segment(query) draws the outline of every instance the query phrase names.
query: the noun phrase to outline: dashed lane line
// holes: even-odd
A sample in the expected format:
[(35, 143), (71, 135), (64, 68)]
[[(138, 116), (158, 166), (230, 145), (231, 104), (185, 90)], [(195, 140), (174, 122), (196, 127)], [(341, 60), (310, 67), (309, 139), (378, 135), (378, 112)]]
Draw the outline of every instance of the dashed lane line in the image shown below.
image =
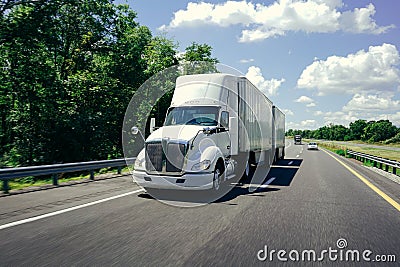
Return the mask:
[(57, 211), (25, 219), (9, 223), (2, 225), (0, 225), (0, 230), (27, 223), (54, 216), (79, 209), (91, 206), (108, 201), (116, 199), (123, 197), (143, 191), (145, 190), (141, 189), (138, 189), (140, 190), (137, 190), (118, 195), (95, 201), (80, 205)]

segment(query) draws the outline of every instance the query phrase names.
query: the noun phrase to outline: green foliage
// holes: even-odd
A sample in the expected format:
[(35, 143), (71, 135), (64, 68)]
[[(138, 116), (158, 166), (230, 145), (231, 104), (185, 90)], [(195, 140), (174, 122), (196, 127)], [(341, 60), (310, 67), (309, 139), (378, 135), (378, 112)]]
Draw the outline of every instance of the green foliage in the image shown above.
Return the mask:
[(389, 139), (384, 142), (386, 144), (400, 144), (400, 129), (398, 129), (398, 133), (393, 137)]
[(388, 120), (381, 120), (377, 121), (370, 121), (364, 129), (364, 133), (362, 137), (362, 140), (370, 142), (376, 142), (383, 141), (389, 139), (393, 137), (397, 134), (398, 130), (396, 126), (395, 126)]
[(341, 156), (345, 156), (346, 154), (345, 150), (341, 149), (339, 149), (335, 151), (335, 153)]
[(385, 141), (385, 143), (394, 143), (399, 142), (400, 137), (394, 137), (400, 132), (400, 128), (395, 127), (391, 122), (387, 120), (373, 121), (357, 120), (357, 121), (350, 123), (350, 127), (348, 128), (342, 125), (338, 125), (330, 124), (326, 126), (321, 127), (315, 130), (299, 130), (289, 129), (286, 133), (287, 136), (302, 135), (303, 138), (314, 139), (318, 139), (340, 141), (345, 141), (360, 140), (371, 142), (380, 142)]
[[(173, 41), (161, 36), (154, 37), (148, 27), (140, 25), (136, 22), (136, 13), (126, 5), (116, 5), (110, 0), (93, 0), (13, 1), (6, 1), (0, 8), (0, 166), (20, 166), (116, 158), (122, 156), (121, 129), (125, 111), (131, 98), (139, 86), (151, 76), (161, 70), (178, 63), (176, 45)], [(189, 63), (200, 59), (213, 64), (219, 61), (211, 57), (211, 46), (193, 43), (188, 49), (183, 59)], [(172, 93), (165, 96), (153, 111), (163, 117), (170, 102)]]
[(219, 61), (215, 58), (211, 58), (212, 51), (212, 47), (206, 44), (199, 44), (194, 42), (186, 48), (183, 56), (178, 59), (184, 67), (183, 73), (184, 75), (191, 74), (214, 73), (217, 72), (216, 65)]
[(366, 128), (367, 124), (368, 123), (364, 120), (356, 120), (355, 122), (351, 122), (349, 126), (350, 126), (350, 129), (351, 135), (349, 140), (360, 140), (364, 133), (364, 129)]

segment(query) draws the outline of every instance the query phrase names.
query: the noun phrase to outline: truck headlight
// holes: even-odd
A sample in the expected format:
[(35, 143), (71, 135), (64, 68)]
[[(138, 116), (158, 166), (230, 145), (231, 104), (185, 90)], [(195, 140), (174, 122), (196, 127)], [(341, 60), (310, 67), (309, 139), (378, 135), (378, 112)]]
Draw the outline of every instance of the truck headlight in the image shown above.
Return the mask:
[(193, 171), (200, 171), (209, 169), (211, 162), (210, 160), (204, 160), (198, 163), (193, 165), (191, 169)]
[(135, 161), (134, 165), (135, 169), (144, 169), (145, 167), (145, 159), (144, 157), (142, 158), (137, 158)]

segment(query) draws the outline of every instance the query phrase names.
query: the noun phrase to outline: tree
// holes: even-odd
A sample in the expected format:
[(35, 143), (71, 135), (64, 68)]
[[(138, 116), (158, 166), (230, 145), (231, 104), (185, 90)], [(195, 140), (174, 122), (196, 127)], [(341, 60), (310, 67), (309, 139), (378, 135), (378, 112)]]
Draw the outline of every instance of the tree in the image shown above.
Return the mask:
[(218, 59), (211, 57), (212, 51), (212, 47), (206, 44), (199, 44), (194, 42), (186, 48), (184, 55), (178, 59), (184, 67), (183, 73), (184, 75), (189, 74), (194, 74), (213, 73), (217, 72), (216, 64), (219, 63)]
[(364, 130), (367, 125), (367, 122), (364, 120), (360, 119), (350, 123), (351, 140), (360, 140), (363, 134), (364, 134)]
[(331, 136), (331, 140), (342, 141), (343, 141), (346, 136), (350, 133), (350, 131), (349, 129), (342, 125), (333, 125), (331, 128), (332, 133)]
[(142, 57), (153, 36), (147, 27), (141, 26), (135, 21), (136, 14), (126, 6), (117, 6), (106, 0), (73, 1), (57, 0), (55, 1), (21, 1), (16, 5), (7, 5), (12, 8), (3, 13), (0, 32), (0, 66), (6, 66), (0, 70), (1, 82), (0, 104), (9, 107), (0, 114), (2, 119), (0, 136), (3, 149), (2, 153), (12, 165), (29, 165), (108, 158), (122, 155), (120, 143), (120, 129), (125, 108), (135, 90), (146, 78), (147, 63)]
[[(176, 45), (173, 41), (161, 36), (154, 37), (148, 27), (140, 25), (136, 22), (136, 13), (126, 5), (115, 5), (112, 0), (23, 0), (17, 1), (3, 0), (0, 9), (0, 149), (1, 163), (11, 166), (43, 164), (113, 158), (122, 156), (121, 128), (126, 108), (135, 91), (150, 77), (155, 73), (178, 63)], [(210, 63), (208, 70), (218, 61), (211, 57), (211, 46), (193, 43), (187, 50), (186, 62), (200, 59)], [(173, 93), (168, 93), (157, 105), (157, 113), (164, 117)], [(196, 71), (200, 69), (194, 64)]]
[(395, 136), (396, 135), (398, 130), (396, 126), (395, 126), (388, 120), (380, 120), (378, 121), (369, 121), (367, 125), (364, 129), (363, 140), (371, 142), (378, 142), (386, 140), (391, 138)]

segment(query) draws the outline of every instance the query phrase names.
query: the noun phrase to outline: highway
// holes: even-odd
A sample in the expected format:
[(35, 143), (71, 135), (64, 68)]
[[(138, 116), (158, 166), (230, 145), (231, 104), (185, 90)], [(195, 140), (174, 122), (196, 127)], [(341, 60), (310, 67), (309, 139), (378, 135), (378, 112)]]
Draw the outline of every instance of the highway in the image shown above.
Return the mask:
[[(0, 198), (0, 266), (93, 266), (243, 266), (279, 264), (292, 265), (375, 266), (378, 262), (346, 262), (338, 258), (329, 259), (326, 252), (322, 261), (314, 262), (301, 259), (302, 250), (315, 250), (318, 258), (324, 249), (371, 251), (370, 259), (377, 255), (395, 255), (397, 263), (391, 263), (392, 267), (400, 263), (400, 211), (394, 206), (400, 202), (400, 185), (350, 160), (334, 156), (322, 150), (309, 152), (304, 145), (295, 145), (287, 139), (286, 158), (274, 165), (265, 181), (271, 182), (251, 194), (248, 190), (248, 184), (237, 186), (227, 195), (214, 203), (194, 208), (183, 208), (167, 205), (153, 199), (133, 184), (129, 176), (8, 196)], [(335, 159), (337, 158), (387, 196), (386, 200), (357, 176)], [(285, 250), (287, 254), (278, 259), (277, 250)], [(287, 256), (293, 249), (301, 254), (298, 260), (294, 252)], [(339, 244), (338, 240), (346, 241), (347, 245)], [(263, 258), (265, 252), (272, 257)], [(275, 254), (270, 254), (271, 250), (276, 250)]]

